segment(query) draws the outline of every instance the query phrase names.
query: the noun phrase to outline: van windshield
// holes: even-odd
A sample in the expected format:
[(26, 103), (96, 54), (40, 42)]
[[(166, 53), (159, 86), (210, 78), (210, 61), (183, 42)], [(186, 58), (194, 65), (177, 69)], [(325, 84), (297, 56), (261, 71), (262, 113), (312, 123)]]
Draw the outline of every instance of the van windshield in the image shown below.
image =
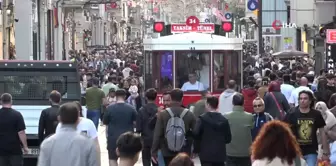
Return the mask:
[(48, 104), (49, 95), (51, 91), (55, 90), (61, 93), (63, 101), (70, 101), (79, 100), (81, 96), (79, 79), (76, 70), (71, 69), (67, 70), (55, 71), (50, 70), (46, 71), (22, 71), (20, 70), (0, 72), (0, 92), (7, 93), (11, 93), (15, 105), (19, 101), (27, 101), (25, 104), (32, 104), (28, 102), (29, 101), (44, 101)]

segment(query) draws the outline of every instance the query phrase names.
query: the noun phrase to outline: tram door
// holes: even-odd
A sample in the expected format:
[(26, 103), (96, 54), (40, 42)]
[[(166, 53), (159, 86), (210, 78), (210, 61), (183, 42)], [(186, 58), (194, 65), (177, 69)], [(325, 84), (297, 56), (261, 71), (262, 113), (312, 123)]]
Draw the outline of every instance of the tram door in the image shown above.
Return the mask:
[(223, 51), (213, 51), (213, 92), (217, 92), (220, 93), (224, 90), (226, 89), (228, 81), (231, 80), (235, 80), (238, 86), (238, 90), (239, 89), (243, 88), (241, 86), (242, 80), (241, 81), (242, 67), (242, 63), (241, 65), (242, 60), (241, 55), (241, 51), (227, 50)]

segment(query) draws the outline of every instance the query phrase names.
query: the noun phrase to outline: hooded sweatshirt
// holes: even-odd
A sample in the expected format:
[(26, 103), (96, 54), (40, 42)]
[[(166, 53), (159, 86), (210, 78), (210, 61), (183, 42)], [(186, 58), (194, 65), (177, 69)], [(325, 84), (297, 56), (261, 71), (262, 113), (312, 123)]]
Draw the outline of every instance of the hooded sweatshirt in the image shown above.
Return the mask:
[(255, 112), (253, 110), (253, 101), (257, 96), (258, 95), (257, 91), (253, 88), (246, 88), (242, 90), (242, 93), (244, 97), (244, 110), (250, 113), (251, 113)]
[(218, 112), (206, 112), (200, 116), (196, 123), (193, 133), (196, 139), (194, 147), (194, 152), (199, 153), (200, 161), (213, 162), (224, 162), (226, 158), (226, 144), (231, 143), (231, 132), (229, 124), (227, 119), (222, 115)]
[(232, 101), (233, 97), (236, 93), (236, 91), (232, 89), (227, 89), (222, 93), (221, 94), (219, 98), (219, 109), (218, 107), (220, 114), (221, 112), (224, 116), (224, 114), (232, 111), (233, 107)]

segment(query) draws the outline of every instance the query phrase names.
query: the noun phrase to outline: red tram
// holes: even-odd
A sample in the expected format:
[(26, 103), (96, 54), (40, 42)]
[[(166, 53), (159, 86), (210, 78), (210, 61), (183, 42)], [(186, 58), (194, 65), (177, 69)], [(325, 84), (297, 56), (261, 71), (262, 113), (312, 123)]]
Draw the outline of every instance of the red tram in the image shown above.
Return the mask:
[(225, 90), (227, 82), (231, 79), (236, 80), (237, 84), (242, 88), (243, 67), (242, 62), (242, 51), (243, 39), (239, 38), (229, 38), (222, 36), (211, 34), (191, 32), (192, 33), (184, 33), (161, 37), (154, 39), (144, 39), (145, 61), (145, 88), (156, 88), (158, 92), (157, 104), (161, 105), (163, 101), (162, 96), (163, 92), (175, 88), (180, 88), (185, 92), (184, 94), (183, 105), (187, 106), (199, 100), (202, 97), (200, 91), (209, 90), (213, 95), (218, 96)]

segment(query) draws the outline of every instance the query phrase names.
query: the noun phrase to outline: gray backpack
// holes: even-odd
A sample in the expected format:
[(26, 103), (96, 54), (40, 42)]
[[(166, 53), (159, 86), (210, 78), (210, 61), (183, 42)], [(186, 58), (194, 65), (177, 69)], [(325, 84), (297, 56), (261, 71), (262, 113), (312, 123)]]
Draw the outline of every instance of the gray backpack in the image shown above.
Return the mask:
[(168, 147), (168, 149), (174, 152), (179, 152), (182, 148), (184, 146), (185, 140), (185, 133), (186, 135), (185, 124), (183, 118), (186, 114), (188, 111), (188, 109), (184, 109), (180, 116), (179, 117), (174, 115), (170, 108), (168, 108), (166, 109), (170, 116), (170, 120), (169, 118), (166, 128), (166, 132), (165, 135)]

